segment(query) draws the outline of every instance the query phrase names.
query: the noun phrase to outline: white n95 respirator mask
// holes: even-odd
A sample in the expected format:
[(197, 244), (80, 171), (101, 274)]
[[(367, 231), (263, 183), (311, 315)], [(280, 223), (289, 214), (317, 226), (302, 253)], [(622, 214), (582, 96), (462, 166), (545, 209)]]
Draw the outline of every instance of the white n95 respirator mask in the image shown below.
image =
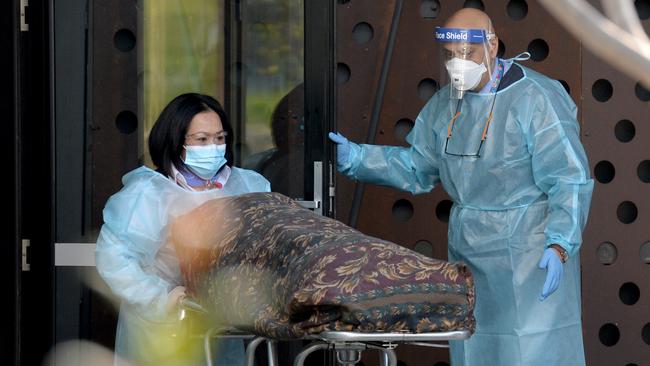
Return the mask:
[(479, 64), (470, 60), (465, 60), (458, 58), (454, 58), (446, 62), (445, 66), (450, 77), (450, 82), (454, 88), (460, 91), (464, 91), (471, 90), (478, 86), (484, 73), (488, 70), (483, 63)]

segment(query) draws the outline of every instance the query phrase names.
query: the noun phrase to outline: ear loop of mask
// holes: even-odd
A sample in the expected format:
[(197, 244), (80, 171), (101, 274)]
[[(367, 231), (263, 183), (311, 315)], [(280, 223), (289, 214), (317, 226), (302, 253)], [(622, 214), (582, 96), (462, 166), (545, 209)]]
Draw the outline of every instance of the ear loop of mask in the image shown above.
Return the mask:
[(526, 61), (530, 59), (531, 58), (531, 54), (529, 52), (525, 51), (512, 58), (506, 60), (511, 61), (509, 60), (516, 61)]

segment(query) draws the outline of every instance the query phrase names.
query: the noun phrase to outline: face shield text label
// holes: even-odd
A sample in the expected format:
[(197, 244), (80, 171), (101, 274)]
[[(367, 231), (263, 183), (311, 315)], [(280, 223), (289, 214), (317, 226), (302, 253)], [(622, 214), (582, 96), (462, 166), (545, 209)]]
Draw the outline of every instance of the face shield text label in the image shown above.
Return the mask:
[(438, 33), (437, 32), (436, 36), (438, 40), (446, 40), (463, 41), (467, 41), (468, 39), (468, 34), (466, 33), (457, 33), (447, 32), (442, 34)]
[(435, 36), (437, 41), (444, 42), (461, 42), (478, 43), (482, 43), (486, 41), (486, 35), (484, 30), (480, 29), (464, 29), (446, 28), (436, 27)]

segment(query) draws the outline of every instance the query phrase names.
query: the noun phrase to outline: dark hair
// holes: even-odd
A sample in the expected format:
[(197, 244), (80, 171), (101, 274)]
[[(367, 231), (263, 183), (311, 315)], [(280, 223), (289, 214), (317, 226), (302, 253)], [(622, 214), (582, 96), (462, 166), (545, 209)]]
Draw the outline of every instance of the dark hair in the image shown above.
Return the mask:
[(186, 93), (176, 97), (165, 107), (156, 121), (150, 133), (148, 142), (150, 155), (159, 172), (170, 176), (172, 163), (177, 167), (182, 165), (181, 155), (187, 131), (191, 121), (197, 114), (211, 110), (217, 113), (227, 134), (226, 139), (226, 156), (228, 166), (232, 166), (233, 158), (232, 142), (233, 138), (233, 130), (225, 111), (219, 102), (210, 96), (196, 93)]

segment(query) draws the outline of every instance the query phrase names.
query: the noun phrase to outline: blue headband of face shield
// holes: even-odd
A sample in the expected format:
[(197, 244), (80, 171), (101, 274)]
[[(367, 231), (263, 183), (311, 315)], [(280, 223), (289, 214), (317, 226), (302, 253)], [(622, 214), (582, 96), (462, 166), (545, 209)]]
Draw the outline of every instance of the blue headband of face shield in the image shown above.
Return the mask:
[(440, 42), (457, 42), (480, 43), (485, 43), (493, 37), (493, 33), (488, 33), (483, 29), (464, 29), (454, 28), (436, 27), (435, 32), (436, 40)]

